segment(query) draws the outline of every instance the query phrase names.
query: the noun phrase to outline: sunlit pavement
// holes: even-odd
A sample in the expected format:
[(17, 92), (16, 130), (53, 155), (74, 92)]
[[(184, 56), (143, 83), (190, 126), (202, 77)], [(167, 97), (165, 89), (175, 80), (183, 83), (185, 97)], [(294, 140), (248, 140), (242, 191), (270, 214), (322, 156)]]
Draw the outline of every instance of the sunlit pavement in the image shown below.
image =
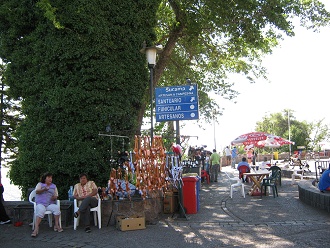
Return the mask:
[[(92, 232), (87, 234), (81, 227), (74, 231), (72, 226), (65, 228), (63, 233), (56, 233), (49, 228), (46, 221), (42, 223), (39, 235), (35, 238), (30, 237), (31, 231), (30, 226), (15, 227), (11, 225), (0, 225), (0, 247), (45, 247), (49, 248), (56, 247), (327, 247), (330, 233), (330, 214), (325, 211), (320, 211), (302, 203), (298, 197), (298, 184), (291, 185), (291, 179), (282, 178), (282, 186), (278, 186), (279, 196), (274, 199), (272, 195), (264, 197), (246, 195), (246, 199), (242, 197), (239, 191), (235, 191), (232, 200), (229, 196), (229, 182), (221, 172), (217, 183), (207, 184), (203, 182), (200, 192), (200, 208), (197, 214), (191, 214), (184, 218), (178, 218), (178, 214), (165, 216), (155, 225), (147, 225), (146, 229), (142, 230), (124, 232), (116, 230), (114, 226), (104, 227), (100, 230), (92, 226)], [(221, 170), (236, 174), (238, 171), (224, 166)], [(251, 184), (246, 183), (245, 190), (247, 193)]]

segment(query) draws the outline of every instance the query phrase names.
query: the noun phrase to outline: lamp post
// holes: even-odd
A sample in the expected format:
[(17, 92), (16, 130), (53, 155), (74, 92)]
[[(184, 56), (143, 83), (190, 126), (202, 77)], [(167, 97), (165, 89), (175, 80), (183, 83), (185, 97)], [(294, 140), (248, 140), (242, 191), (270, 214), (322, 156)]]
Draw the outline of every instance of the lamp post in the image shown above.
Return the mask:
[[(288, 109), (288, 129), (289, 137), (289, 141), (291, 141), (291, 137), (290, 122), (290, 113)], [(289, 144), (289, 157), (291, 157), (291, 144)]]
[(148, 67), (150, 71), (150, 84), (149, 88), (150, 92), (150, 103), (151, 113), (150, 111), (151, 117), (151, 123), (150, 136), (151, 140), (150, 142), (152, 146), (153, 138), (153, 82), (154, 68), (156, 64), (156, 54), (162, 52), (162, 45), (156, 45), (158, 46), (154, 46), (148, 47), (144, 46), (140, 51), (142, 53), (146, 54), (147, 61), (148, 63)]
[(214, 149), (216, 149), (216, 127), (215, 122), (216, 124), (215, 119), (216, 113), (217, 113), (215, 109), (213, 109), (213, 127), (214, 131), (213, 129), (214, 143)]

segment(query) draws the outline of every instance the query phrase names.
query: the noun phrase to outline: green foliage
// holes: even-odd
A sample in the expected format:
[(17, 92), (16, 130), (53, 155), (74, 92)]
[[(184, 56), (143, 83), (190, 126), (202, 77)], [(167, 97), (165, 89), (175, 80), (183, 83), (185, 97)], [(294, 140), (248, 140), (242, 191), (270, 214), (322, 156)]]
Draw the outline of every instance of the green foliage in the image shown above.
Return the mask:
[[(239, 93), (232, 89), (232, 85), (242, 83), (229, 78), (230, 73), (240, 74), (252, 83), (258, 78), (263, 78), (267, 80), (266, 71), (261, 62), (264, 55), (271, 53), (274, 46), (278, 45), (283, 35), (294, 36), (294, 29), (292, 18), (298, 16), (306, 27), (315, 29), (323, 25), (328, 25), (330, 18), (330, 14), (324, 9), (324, 5), (317, 1), (305, 1), (297, 0), (287, 1), (277, 0), (267, 1), (251, 0), (191, 1), (162, 0), (158, 12), (158, 25), (156, 30), (158, 41), (164, 45), (165, 49), (157, 64), (167, 64), (157, 85), (161, 86), (186, 84), (186, 76), (199, 85), (200, 115), (206, 118), (208, 122), (212, 122), (212, 110), (221, 111), (215, 100), (210, 97), (209, 92), (216, 92), (220, 98), (232, 100)], [(163, 69), (159, 66), (159, 70)]]
[[(289, 124), (290, 126), (290, 140), (296, 143), (290, 147), (292, 147), (292, 151), (297, 150), (297, 146), (305, 146), (307, 150), (315, 150), (319, 142), (326, 140), (330, 136), (330, 131), (327, 125), (323, 124), (323, 120), (320, 120), (314, 123), (309, 123), (305, 121), (298, 121), (294, 116), (292, 110), (283, 110), (282, 113), (273, 113), (268, 116), (263, 117), (262, 121), (257, 122), (256, 126), (256, 130), (273, 134), (284, 138), (289, 140)], [(282, 151), (289, 151), (289, 146), (284, 146), (276, 149)]]
[(10, 177), (15, 184), (21, 185), (23, 196), (29, 187), (35, 187), (42, 173), (49, 171), (54, 174), (54, 182), (59, 186), (61, 198), (66, 198), (68, 187), (78, 182), (78, 173), (85, 172), (100, 186), (105, 186), (109, 177), (111, 152), (123, 149), (121, 139), (112, 138), (112, 144), (109, 137), (101, 136), (108, 124), (111, 128), (110, 134), (123, 135), (132, 138), (138, 128), (137, 116), (143, 102), (145, 89), (148, 82), (148, 74), (145, 58), (139, 51), (144, 40), (151, 43), (155, 37), (152, 29), (156, 24), (155, 14), (158, 6), (157, 0), (121, 1), (59, 1), (34, 1), (12, 0), (3, 2), (0, 11), (0, 36), (2, 47), (0, 56), (9, 63), (6, 73), (7, 82), (10, 87), (11, 96), (22, 99), (22, 109), (25, 119), (16, 132), (16, 136), (19, 141), (19, 153), (11, 166)]
[(1, 94), (1, 110), (0, 114), (1, 126), (1, 147), (0, 156), (1, 164), (11, 158), (12, 155), (17, 153), (17, 140), (13, 137), (13, 133), (17, 128), (22, 119), (20, 112), (20, 107), (19, 102), (13, 100), (8, 94), (8, 87), (6, 84), (6, 80), (4, 76), (4, 73), (6, 69), (6, 65), (0, 63), (0, 72)]

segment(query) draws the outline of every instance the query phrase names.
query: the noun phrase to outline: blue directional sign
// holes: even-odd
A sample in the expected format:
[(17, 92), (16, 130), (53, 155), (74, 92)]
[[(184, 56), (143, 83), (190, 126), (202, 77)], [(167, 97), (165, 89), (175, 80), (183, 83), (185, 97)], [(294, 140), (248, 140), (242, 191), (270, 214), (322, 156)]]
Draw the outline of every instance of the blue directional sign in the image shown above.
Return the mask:
[(179, 86), (159, 87), (155, 88), (155, 97), (156, 121), (158, 122), (180, 120), (188, 120), (199, 119), (198, 98), (197, 85), (182, 85), (184, 86)]

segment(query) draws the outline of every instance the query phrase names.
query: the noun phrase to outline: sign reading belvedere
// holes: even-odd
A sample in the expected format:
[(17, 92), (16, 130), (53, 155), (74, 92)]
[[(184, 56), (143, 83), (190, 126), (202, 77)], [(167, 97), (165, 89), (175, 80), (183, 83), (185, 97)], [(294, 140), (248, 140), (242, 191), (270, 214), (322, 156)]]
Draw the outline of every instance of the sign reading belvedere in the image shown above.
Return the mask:
[(179, 86), (159, 87), (155, 88), (155, 94), (156, 122), (170, 121), (181, 120), (186, 120), (199, 119), (198, 100), (197, 85), (182, 85), (184, 86)]

